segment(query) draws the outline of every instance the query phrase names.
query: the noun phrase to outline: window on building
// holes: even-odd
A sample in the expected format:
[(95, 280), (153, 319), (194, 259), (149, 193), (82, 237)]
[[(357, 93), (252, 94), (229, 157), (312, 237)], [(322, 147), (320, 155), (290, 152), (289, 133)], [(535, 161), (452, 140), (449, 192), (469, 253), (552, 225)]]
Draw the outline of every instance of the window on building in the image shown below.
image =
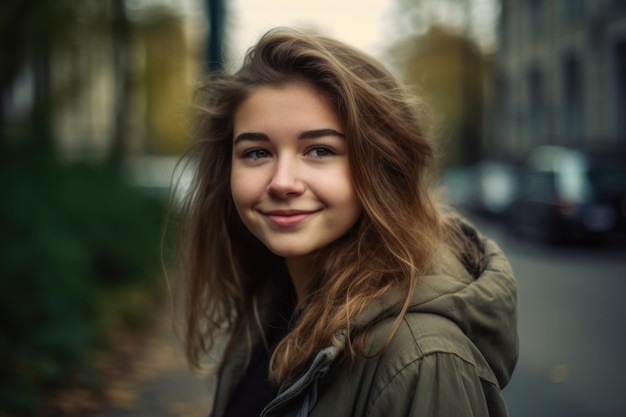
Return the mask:
[(544, 82), (543, 75), (538, 67), (534, 67), (529, 70), (528, 77), (528, 107), (529, 123), (528, 130), (530, 134), (530, 141), (535, 145), (547, 142), (546, 134), (545, 117), (546, 106), (545, 105)]
[(544, 27), (545, 13), (544, 0), (526, 0), (526, 5), (529, 29), (532, 35), (536, 35), (542, 33)]
[(562, 6), (564, 19), (569, 23), (578, 23), (582, 21), (584, 17), (585, 9), (585, 0), (561, 0)]
[(574, 54), (568, 54), (563, 60), (562, 69), (563, 91), (564, 132), (565, 136), (565, 141), (569, 143), (581, 142), (584, 132), (584, 106), (585, 90), (584, 79), (582, 72), (581, 61)]
[(498, 35), (502, 48), (508, 44), (509, 40), (507, 35), (508, 31), (508, 23), (509, 25), (508, 17), (508, 13), (507, 4), (503, 2), (501, 6), (497, 27)]
[(615, 47), (615, 90), (617, 105), (615, 106), (617, 112), (615, 116), (617, 121), (617, 130), (616, 134), (622, 141), (626, 142), (626, 38), (617, 43)]
[(503, 141), (508, 141), (510, 136), (510, 130), (512, 129), (511, 122), (512, 116), (510, 113), (509, 98), (508, 85), (505, 76), (501, 73), (495, 77), (494, 100), (495, 105), (494, 114), (496, 130), (497, 134), (499, 137), (493, 146), (502, 145)]

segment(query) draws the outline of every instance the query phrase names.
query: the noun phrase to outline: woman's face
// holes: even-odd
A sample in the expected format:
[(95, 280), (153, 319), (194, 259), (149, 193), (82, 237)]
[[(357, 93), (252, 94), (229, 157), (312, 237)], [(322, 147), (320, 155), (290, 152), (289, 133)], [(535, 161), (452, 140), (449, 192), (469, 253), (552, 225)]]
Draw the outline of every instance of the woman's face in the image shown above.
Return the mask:
[(281, 86), (260, 86), (237, 107), (234, 117), (234, 141), (232, 157), (231, 185), (232, 195), (237, 210), (245, 226), (275, 254), (288, 258), (306, 256), (338, 239), (354, 225), (361, 212), (361, 205), (356, 195), (350, 171), (343, 126), (332, 103), (310, 86), (302, 83), (291, 83)]

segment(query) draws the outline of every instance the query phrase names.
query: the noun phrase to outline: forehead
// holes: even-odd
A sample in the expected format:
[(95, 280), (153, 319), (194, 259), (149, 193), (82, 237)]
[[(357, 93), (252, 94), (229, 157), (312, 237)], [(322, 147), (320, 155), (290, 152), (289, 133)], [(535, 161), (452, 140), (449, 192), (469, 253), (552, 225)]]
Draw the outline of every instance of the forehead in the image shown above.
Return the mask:
[(335, 104), (329, 99), (329, 95), (313, 84), (304, 80), (292, 80), (281, 83), (273, 84), (262, 84), (252, 87), (239, 103), (235, 110), (237, 110), (244, 104), (252, 99), (259, 99), (259, 97), (265, 99), (275, 97), (279, 97), (283, 99), (295, 96), (308, 96), (317, 100), (327, 102), (327, 104)]
[(234, 134), (246, 129), (271, 129), (281, 126), (297, 128), (341, 127), (340, 119), (334, 103), (324, 94), (309, 84), (302, 82), (292, 82), (278, 85), (264, 85), (257, 87), (240, 102), (234, 113)]

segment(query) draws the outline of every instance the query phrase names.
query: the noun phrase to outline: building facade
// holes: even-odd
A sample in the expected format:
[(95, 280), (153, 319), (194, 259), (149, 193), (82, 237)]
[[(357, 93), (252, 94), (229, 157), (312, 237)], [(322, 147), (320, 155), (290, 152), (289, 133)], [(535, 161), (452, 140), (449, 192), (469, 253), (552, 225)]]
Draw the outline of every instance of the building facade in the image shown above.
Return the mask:
[(502, 0), (498, 40), (499, 45), (495, 60), (492, 108), (489, 112), (489, 131), (485, 141), (487, 153), (518, 160), (539, 144), (606, 148), (626, 146), (626, 0)]

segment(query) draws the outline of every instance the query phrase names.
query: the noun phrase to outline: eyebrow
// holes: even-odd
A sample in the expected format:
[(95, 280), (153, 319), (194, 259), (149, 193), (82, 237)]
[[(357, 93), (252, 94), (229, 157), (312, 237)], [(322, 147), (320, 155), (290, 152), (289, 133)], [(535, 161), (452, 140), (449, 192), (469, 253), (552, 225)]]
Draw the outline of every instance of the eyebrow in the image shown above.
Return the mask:
[(298, 139), (313, 139), (326, 136), (334, 136), (344, 138), (344, 134), (337, 131), (329, 128), (320, 129), (305, 131), (299, 135)]
[[(299, 140), (308, 139), (313, 139), (328, 136), (334, 136), (344, 138), (345, 136), (344, 134), (336, 130), (329, 128), (325, 128), (323, 129), (317, 129), (305, 131), (301, 133), (298, 137)], [(241, 141), (247, 140), (252, 141), (269, 141), (269, 137), (267, 134), (258, 132), (244, 132), (238, 135), (237, 135), (234, 141), (235, 144)]]

